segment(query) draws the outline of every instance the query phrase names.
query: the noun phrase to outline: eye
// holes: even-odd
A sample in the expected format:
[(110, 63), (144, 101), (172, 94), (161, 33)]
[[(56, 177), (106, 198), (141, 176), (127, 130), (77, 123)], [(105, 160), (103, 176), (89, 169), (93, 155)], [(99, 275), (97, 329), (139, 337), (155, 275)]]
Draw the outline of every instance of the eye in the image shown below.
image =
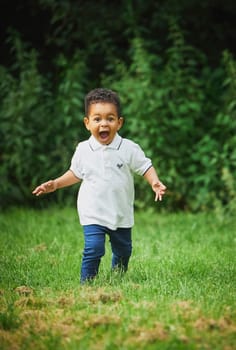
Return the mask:
[(94, 122), (98, 123), (100, 120), (100, 118), (98, 117), (94, 117), (93, 121), (94, 119)]
[(109, 116), (108, 119), (109, 122), (112, 122), (116, 119), (112, 116)]

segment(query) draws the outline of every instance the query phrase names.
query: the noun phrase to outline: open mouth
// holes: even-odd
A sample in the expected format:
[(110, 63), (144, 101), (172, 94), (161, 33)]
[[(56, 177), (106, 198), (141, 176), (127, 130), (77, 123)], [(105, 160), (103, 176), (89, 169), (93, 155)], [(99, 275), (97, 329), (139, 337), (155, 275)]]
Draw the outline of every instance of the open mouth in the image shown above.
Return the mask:
[(104, 139), (104, 141), (107, 137), (108, 139), (109, 133), (108, 131), (101, 131), (103, 132), (99, 132), (99, 137), (100, 135), (101, 139)]

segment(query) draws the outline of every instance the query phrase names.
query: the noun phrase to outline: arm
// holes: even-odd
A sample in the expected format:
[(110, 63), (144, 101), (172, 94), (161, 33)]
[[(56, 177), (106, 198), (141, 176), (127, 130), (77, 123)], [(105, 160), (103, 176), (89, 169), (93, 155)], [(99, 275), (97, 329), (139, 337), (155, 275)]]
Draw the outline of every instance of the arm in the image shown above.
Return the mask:
[(156, 194), (155, 199), (155, 201), (160, 200), (160, 201), (162, 200), (162, 196), (164, 195), (166, 190), (166, 186), (160, 181), (156, 172), (153, 166), (151, 167), (150, 167), (144, 175), (144, 179), (145, 177), (146, 179), (151, 186), (153, 190)]
[(36, 195), (37, 196), (48, 193), (53, 192), (58, 189), (65, 187), (70, 186), (80, 181), (80, 179), (75, 176), (71, 170), (69, 170), (61, 176), (53, 180), (50, 180), (36, 187), (32, 193)]

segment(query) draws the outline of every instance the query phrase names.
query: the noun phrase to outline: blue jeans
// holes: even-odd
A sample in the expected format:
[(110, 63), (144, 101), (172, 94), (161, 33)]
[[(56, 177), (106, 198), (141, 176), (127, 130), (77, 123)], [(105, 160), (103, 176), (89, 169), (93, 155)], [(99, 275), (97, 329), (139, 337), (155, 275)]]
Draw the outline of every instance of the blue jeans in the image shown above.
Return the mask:
[(131, 255), (132, 249), (131, 228), (117, 228), (116, 230), (112, 230), (100, 225), (83, 225), (84, 235), (84, 239), (85, 243), (82, 262), (81, 273), (81, 282), (94, 278), (97, 274), (99, 269), (100, 262), (102, 257), (105, 253), (105, 239), (107, 233), (110, 239), (111, 246), (112, 252), (112, 269), (117, 268), (122, 271), (127, 271), (129, 259)]

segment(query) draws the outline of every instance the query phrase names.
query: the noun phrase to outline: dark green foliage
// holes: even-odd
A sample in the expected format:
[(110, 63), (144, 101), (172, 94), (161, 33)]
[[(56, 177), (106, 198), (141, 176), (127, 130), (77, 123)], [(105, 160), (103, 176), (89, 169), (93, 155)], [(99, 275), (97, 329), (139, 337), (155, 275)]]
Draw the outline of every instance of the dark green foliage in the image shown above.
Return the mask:
[[(36, 203), (30, 192), (37, 184), (59, 175), (68, 169), (73, 152), (78, 141), (85, 139), (88, 135), (83, 125), (84, 95), (92, 88), (102, 85), (117, 90), (122, 100), (125, 123), (121, 133), (124, 137), (128, 137), (141, 144), (147, 155), (151, 157), (163, 181), (169, 189), (165, 202), (166, 208), (196, 210), (224, 206), (230, 213), (235, 211), (236, 129), (235, 104), (236, 94), (235, 79), (236, 65), (233, 55), (226, 51), (222, 52), (222, 61), (215, 67), (210, 66), (206, 54), (189, 43), (175, 18), (162, 15), (168, 25), (168, 33), (164, 44), (157, 38), (153, 36), (149, 40), (145, 40), (147, 33), (137, 24), (140, 19), (140, 12), (129, 2), (125, 5), (126, 11), (123, 17), (128, 26), (122, 34), (123, 38), (132, 32), (133, 38), (124, 53), (116, 53), (115, 48), (117, 43), (109, 41), (109, 26), (98, 26), (98, 33), (103, 40), (97, 42), (90, 22), (88, 27), (91, 32), (91, 44), (82, 49), (71, 50), (71, 43), (81, 43), (78, 32), (74, 33), (70, 42), (54, 57), (52, 73), (42, 71), (42, 60), (37, 51), (26, 46), (17, 34), (11, 34), (8, 40), (14, 63), (5, 67), (0, 65), (0, 116), (1, 120), (0, 137), (0, 167), (1, 185), (0, 190), (1, 206), (12, 204)], [(84, 12), (81, 4), (73, 14), (66, 1), (61, 2), (59, 7), (56, 2), (40, 1), (45, 6), (56, 6), (53, 20), (55, 31), (50, 34), (56, 39), (57, 46), (61, 48), (67, 35), (72, 35), (73, 30), (68, 26), (64, 32), (63, 21), (68, 10), (68, 17), (75, 19), (78, 9)], [(141, 208), (153, 202), (153, 194), (142, 179), (136, 178), (137, 200), (136, 205)], [(54, 200), (75, 200), (76, 188), (63, 190), (46, 197), (45, 201)], [(107, 18), (108, 13), (100, 8), (99, 13)], [(119, 19), (114, 22), (114, 29), (119, 30)], [(84, 17), (80, 26), (86, 26)], [(140, 5), (143, 11), (147, 11), (147, 7)], [(67, 6), (65, 12), (61, 11), (63, 6)], [(88, 7), (92, 14), (94, 9)]]
[[(121, 62), (117, 62), (115, 77), (104, 78), (104, 83), (111, 86), (120, 92), (124, 107), (124, 114), (126, 118), (125, 130), (128, 136), (141, 143), (159, 170), (161, 177), (169, 189), (168, 199), (170, 207), (197, 210), (214, 206), (213, 200), (222, 196), (222, 202), (228, 203), (236, 192), (231, 188), (231, 196), (225, 196), (225, 177), (222, 172), (226, 169), (228, 176), (232, 177), (235, 172), (235, 149), (234, 145), (236, 134), (235, 116), (232, 115), (234, 106), (233, 86), (234, 76), (233, 68), (235, 64), (232, 58), (226, 54), (228, 62), (214, 71), (207, 66), (207, 61), (203, 54), (185, 43), (183, 35), (175, 23), (171, 23), (169, 36), (170, 44), (162, 58), (147, 52), (141, 39), (134, 39), (131, 52), (132, 64), (128, 67)], [(139, 183), (138, 187), (141, 200), (138, 204), (144, 206), (151, 198), (152, 193), (146, 193), (144, 183)], [(222, 84), (226, 85), (223, 91)]]
[(10, 203), (24, 203), (32, 198), (31, 191), (35, 185), (52, 177), (57, 176), (68, 168), (71, 155), (78, 141), (84, 137), (84, 129), (82, 125), (83, 107), (85, 64), (78, 51), (69, 62), (61, 55), (57, 61), (59, 76), (56, 91), (53, 91), (49, 77), (42, 76), (38, 69), (38, 59), (34, 50), (25, 50), (19, 37), (14, 37), (12, 44), (15, 54), (16, 64), (8, 71), (2, 67), (0, 73), (1, 106), (0, 155), (1, 165), (0, 169), (1, 183), (1, 205), (6, 205)]

